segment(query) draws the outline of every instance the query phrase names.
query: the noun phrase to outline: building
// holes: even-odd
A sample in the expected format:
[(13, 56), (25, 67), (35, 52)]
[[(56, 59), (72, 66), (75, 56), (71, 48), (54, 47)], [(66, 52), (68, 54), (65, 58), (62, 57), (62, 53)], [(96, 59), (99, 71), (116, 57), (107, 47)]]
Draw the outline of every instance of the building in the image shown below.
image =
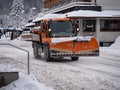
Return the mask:
[(100, 45), (103, 46), (108, 46), (115, 41), (115, 40), (119, 35), (120, 37), (120, 0), (44, 0), (44, 11), (43, 11), (45, 14), (52, 13), (67, 14), (69, 18), (70, 18), (74, 19), (78, 21), (78, 26), (79, 24), (80, 31), (79, 35), (83, 35), (81, 36), (87, 35), (91, 35), (91, 34), (95, 36), (100, 41)]
[(98, 5), (102, 6), (102, 9), (105, 10), (120, 10), (120, 0), (98, 0), (96, 1)]
[(90, 10), (101, 11), (101, 6), (96, 5), (96, 0), (44, 0), (44, 6), (43, 4), (44, 9), (44, 13), (64, 13), (73, 11), (78, 10)]

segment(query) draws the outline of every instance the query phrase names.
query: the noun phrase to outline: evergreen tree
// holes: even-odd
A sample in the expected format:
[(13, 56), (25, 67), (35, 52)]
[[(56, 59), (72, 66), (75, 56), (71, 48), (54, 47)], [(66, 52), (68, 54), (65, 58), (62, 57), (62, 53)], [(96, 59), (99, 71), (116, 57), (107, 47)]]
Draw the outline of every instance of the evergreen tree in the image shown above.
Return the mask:
[(26, 19), (25, 14), (24, 7), (23, 0), (13, 0), (13, 2), (11, 8), (10, 17), (10, 21), (9, 25), (13, 27), (14, 28), (20, 28), (24, 25), (26, 20), (24, 19)]

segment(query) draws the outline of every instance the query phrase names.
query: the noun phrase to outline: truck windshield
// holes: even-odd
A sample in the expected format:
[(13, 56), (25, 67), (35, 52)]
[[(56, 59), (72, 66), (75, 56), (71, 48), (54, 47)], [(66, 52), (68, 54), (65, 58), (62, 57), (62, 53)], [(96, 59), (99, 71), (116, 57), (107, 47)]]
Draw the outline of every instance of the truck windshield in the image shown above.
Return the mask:
[(71, 21), (51, 21), (50, 24), (50, 28), (49, 26), (50, 30), (49, 28), (50, 34), (50, 36), (53, 36), (51, 37), (56, 36), (74, 36), (73, 29)]

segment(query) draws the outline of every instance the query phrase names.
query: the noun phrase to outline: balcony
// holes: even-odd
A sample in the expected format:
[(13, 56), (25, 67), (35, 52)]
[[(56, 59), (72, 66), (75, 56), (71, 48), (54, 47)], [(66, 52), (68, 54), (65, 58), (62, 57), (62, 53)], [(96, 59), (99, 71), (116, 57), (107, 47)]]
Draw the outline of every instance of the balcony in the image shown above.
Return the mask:
[(78, 3), (82, 5), (82, 4), (85, 5), (91, 5), (96, 4), (96, 0), (45, 0), (44, 3), (44, 8), (50, 8), (60, 4), (69, 3), (67, 4), (72, 3)]
[(77, 10), (90, 10), (101, 11), (101, 6), (97, 6), (96, 1), (97, 0), (48, 0), (44, 1), (44, 10), (47, 10), (43, 12), (48, 13), (64, 13)]

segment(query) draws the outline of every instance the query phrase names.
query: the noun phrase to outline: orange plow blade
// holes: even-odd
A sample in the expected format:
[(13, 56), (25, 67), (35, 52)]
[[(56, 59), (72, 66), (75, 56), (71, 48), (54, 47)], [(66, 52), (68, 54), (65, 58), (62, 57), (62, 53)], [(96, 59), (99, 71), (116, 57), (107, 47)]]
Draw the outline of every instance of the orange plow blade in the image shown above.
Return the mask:
[(56, 42), (51, 44), (50, 46), (51, 50), (50, 48), (51, 56), (99, 56), (99, 44), (96, 38), (94, 37), (85, 37), (83, 38), (74, 38), (72, 39), (74, 40), (70, 39), (68, 41), (64, 39), (63, 42), (61, 39), (61, 42), (59, 41), (60, 39)]

